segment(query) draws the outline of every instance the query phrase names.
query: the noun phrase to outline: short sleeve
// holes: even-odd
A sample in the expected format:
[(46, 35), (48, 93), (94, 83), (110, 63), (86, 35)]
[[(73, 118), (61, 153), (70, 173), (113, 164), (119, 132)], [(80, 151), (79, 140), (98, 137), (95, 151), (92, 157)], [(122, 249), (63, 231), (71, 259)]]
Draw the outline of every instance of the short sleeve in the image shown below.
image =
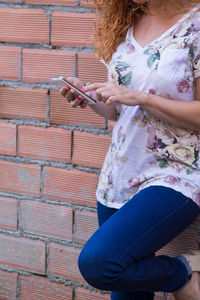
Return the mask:
[(194, 43), (190, 46), (190, 50), (193, 57), (193, 65), (194, 77), (196, 78), (200, 77), (200, 14), (197, 15), (199, 16), (198, 21), (196, 27), (196, 35), (194, 41)]
[(195, 54), (194, 61), (193, 65), (194, 67), (194, 77), (196, 78), (200, 77), (200, 41), (199, 43), (199, 47), (197, 47), (196, 56)]

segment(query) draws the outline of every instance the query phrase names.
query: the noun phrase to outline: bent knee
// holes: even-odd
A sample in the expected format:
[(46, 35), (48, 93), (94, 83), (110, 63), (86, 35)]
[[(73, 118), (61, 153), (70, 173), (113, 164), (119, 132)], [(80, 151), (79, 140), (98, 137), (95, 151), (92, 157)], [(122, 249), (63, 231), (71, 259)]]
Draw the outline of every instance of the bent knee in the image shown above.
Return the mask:
[(80, 254), (78, 261), (78, 263), (79, 269), (84, 279), (92, 286), (96, 288), (99, 288), (99, 284), (101, 281), (101, 280), (103, 273), (102, 266), (100, 269), (99, 267), (99, 263), (100, 257), (96, 257), (98, 256), (94, 253), (91, 253), (84, 248), (83, 249)]
[(117, 268), (116, 267), (111, 258), (109, 261), (109, 257), (106, 254), (106, 253), (99, 251), (92, 252), (88, 250), (88, 249), (84, 247), (80, 254), (78, 262), (79, 268), (80, 271), (84, 279), (92, 286), (99, 289), (103, 290), (107, 290), (110, 286), (111, 282), (116, 279), (117, 274), (118, 273), (113, 270)]

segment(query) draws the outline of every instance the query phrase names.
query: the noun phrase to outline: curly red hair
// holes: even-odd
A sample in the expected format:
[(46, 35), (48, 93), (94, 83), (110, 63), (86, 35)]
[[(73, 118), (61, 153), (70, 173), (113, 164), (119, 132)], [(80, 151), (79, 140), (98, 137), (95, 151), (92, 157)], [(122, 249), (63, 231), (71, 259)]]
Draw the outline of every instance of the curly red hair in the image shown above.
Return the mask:
[(135, 19), (138, 15), (145, 13), (151, 13), (149, 14), (159, 13), (165, 15), (172, 16), (186, 12), (188, 10), (199, 2), (199, 0), (171, 0), (165, 1), (161, 0), (157, 0), (155, 8), (153, 5), (154, 2), (151, 0), (142, 4), (137, 4), (132, 1), (134, 0), (93, 0), (94, 4), (98, 11), (97, 15), (97, 19), (95, 31), (94, 35), (95, 41), (95, 51), (98, 58), (103, 58), (108, 63), (112, 56), (118, 46), (125, 38), (127, 30), (132, 26)]

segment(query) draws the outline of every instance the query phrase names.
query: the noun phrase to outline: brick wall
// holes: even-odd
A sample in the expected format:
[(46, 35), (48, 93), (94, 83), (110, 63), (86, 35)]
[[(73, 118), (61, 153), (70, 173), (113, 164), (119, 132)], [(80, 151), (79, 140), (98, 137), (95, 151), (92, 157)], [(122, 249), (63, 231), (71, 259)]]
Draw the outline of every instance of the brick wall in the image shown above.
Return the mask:
[[(108, 122), (88, 108), (84, 110), (71, 108), (64, 98), (60, 96), (58, 89), (50, 80), (53, 76), (61, 75), (65, 76), (72, 75), (80, 77), (84, 82), (105, 81), (107, 77), (105, 67), (94, 58), (91, 36), (95, 15), (91, 8), (91, 2), (82, 0), (9, 0), (0, 2), (0, 300), (105, 300), (109, 300), (109, 295), (91, 288), (84, 281), (77, 268), (77, 258), (83, 245), (97, 227), (95, 191), (100, 170), (110, 142), (113, 122)], [(191, 248), (197, 248), (198, 221), (163, 250), (168, 253), (184, 252)]]

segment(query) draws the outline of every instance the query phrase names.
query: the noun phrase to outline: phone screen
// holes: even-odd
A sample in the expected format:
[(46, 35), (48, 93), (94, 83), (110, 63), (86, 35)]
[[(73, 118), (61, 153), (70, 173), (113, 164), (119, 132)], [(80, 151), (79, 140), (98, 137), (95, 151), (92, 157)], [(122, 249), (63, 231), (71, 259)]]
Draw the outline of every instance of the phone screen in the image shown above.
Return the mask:
[(58, 77), (52, 78), (52, 81), (56, 82), (58, 84), (62, 85), (64, 84), (73, 89), (74, 89), (77, 94), (81, 96), (85, 99), (86, 99), (88, 103), (92, 104), (96, 104), (97, 101), (89, 96), (85, 93), (76, 87), (71, 83), (64, 78), (65, 77), (60, 76)]

